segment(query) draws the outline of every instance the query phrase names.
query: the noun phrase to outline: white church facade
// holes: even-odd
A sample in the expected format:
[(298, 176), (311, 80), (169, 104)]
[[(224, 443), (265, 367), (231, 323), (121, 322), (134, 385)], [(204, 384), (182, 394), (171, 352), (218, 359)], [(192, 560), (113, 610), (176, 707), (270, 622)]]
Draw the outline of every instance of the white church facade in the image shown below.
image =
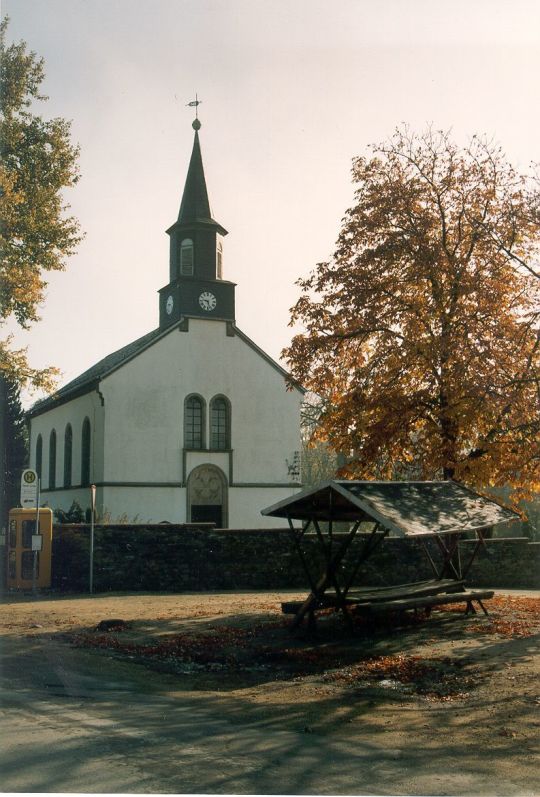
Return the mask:
[(114, 521), (159, 522), (213, 522), (224, 528), (259, 528), (282, 522), (261, 517), (260, 510), (299, 490), (300, 410), (304, 390), (290, 381), (286, 372), (235, 325), (235, 284), (223, 278), (223, 238), (228, 232), (211, 217), (198, 135), (200, 124), (196, 119), (194, 143), (178, 219), (167, 232), (170, 236), (170, 280), (159, 292), (160, 327), (105, 358), (45, 400), (37, 403), (29, 412), (31, 465), (40, 475), (42, 504), (67, 510), (75, 500), (83, 509), (89, 506), (89, 485), (95, 484), (98, 516)]

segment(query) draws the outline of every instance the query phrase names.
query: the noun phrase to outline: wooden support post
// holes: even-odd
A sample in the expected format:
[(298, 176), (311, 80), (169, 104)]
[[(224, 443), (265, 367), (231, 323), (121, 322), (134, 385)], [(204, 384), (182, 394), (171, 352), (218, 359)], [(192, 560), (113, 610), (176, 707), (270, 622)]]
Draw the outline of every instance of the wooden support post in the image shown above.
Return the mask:
[(339, 564), (356, 533), (361, 521), (357, 521), (339, 548), (330, 559), (330, 564), (315, 585), (311, 593), (300, 608), (292, 624), (292, 628), (297, 627), (302, 621), (304, 617), (308, 612), (317, 608), (319, 602), (330, 583), (329, 572), (335, 570)]
[(316, 621), (315, 614), (313, 610), (308, 611), (308, 633), (313, 636), (316, 632)]
[(313, 523), (325, 558), (328, 581), (333, 585), (338, 599), (339, 605), (343, 605), (344, 599), (337, 578), (336, 572), (335, 572), (338, 562), (335, 563), (332, 561), (331, 546), (326, 544), (324, 537), (317, 520), (313, 518)]
[(477, 541), (475, 545), (471, 556), (468, 562), (463, 571), (463, 578), (466, 577), (473, 563), (480, 548), (483, 546), (489, 556), (490, 553), (487, 547), (483, 534), (483, 529), (477, 529), (476, 532), (477, 537)]
[(477, 597), (477, 601), (482, 609), (485, 616), (488, 616), (488, 612), (485, 607), (481, 599)]
[(468, 600), (466, 604), (466, 615), (470, 612), (474, 614), (476, 614), (476, 610), (474, 607), (472, 600)]
[(432, 557), (426, 544), (425, 540), (422, 539), (421, 542), (422, 546), (431, 566), (433, 572), (436, 577), (439, 578), (439, 572), (437, 567)]
[[(443, 553), (443, 564), (438, 576), (439, 580), (444, 577), (447, 570), (453, 572), (454, 576), (457, 580), (461, 580), (459, 575), (454, 566), (451, 560), (457, 545), (457, 539), (453, 539), (451, 546), (447, 546), (437, 534), (435, 538), (440, 549)], [(454, 537), (458, 535), (451, 535)]]
[(389, 530), (383, 528), (383, 533), (377, 538), (377, 532), (381, 525), (377, 522), (374, 526), (368, 538), (348, 580), (345, 589), (345, 595), (347, 594), (355, 579), (360, 567), (379, 546), (387, 535)]
[(459, 542), (461, 534), (456, 534), (455, 537), (456, 543), (455, 547), (456, 555), (456, 560), (458, 576), (460, 580), (463, 578), (462, 573), (461, 558)]
[(294, 528), (292, 521), (289, 515), (287, 517), (289, 527), (295, 547), (307, 577), (310, 588), (312, 592), (317, 588), (308, 566), (303, 552), (300, 545), (300, 540), (304, 535), (311, 524), (311, 520), (308, 520), (305, 526), (304, 526), (299, 534)]

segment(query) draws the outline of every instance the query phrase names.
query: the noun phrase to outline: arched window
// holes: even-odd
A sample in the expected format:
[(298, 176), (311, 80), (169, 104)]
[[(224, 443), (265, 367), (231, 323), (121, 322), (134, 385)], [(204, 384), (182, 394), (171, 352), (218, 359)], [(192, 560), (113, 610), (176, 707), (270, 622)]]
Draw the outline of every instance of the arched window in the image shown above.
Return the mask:
[(90, 482), (91, 445), (91, 427), (89, 419), (85, 417), (82, 428), (81, 449), (81, 486), (89, 486)]
[(50, 432), (49, 443), (49, 480), (48, 485), (49, 489), (56, 489), (56, 433), (54, 429)]
[(71, 487), (72, 483), (72, 445), (73, 441), (72, 428), (70, 424), (67, 424), (64, 437), (64, 487)]
[(39, 479), (41, 480), (42, 472), (43, 444), (42, 436), (40, 433), (37, 438), (36, 444), (35, 459), (35, 469), (37, 473)]
[(218, 241), (217, 246), (217, 278), (222, 280), (223, 268), (223, 247), (221, 241)]
[(180, 273), (184, 276), (192, 276), (194, 269), (194, 250), (193, 241), (190, 239), (185, 239), (181, 242), (180, 251)]
[(204, 402), (202, 398), (195, 395), (186, 397), (184, 411), (184, 448), (195, 450), (204, 448)]
[(210, 406), (210, 448), (217, 450), (226, 450), (230, 448), (230, 406), (228, 400), (222, 396), (217, 396), (212, 399)]

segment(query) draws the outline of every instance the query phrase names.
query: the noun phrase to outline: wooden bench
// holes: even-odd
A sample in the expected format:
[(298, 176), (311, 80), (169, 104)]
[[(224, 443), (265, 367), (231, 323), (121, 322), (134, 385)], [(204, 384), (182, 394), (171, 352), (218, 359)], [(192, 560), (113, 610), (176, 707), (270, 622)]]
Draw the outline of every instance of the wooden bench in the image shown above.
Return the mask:
[[(356, 614), (377, 615), (394, 612), (423, 609), (429, 614), (433, 607), (456, 603), (466, 603), (466, 613), (476, 613), (473, 603), (475, 600), (487, 616), (487, 612), (482, 602), (494, 596), (492, 590), (466, 590), (463, 581), (451, 579), (438, 579), (388, 587), (366, 587), (349, 591), (345, 597), (334, 594), (324, 594), (313, 598), (313, 604), (309, 610), (309, 623), (313, 626), (315, 613), (322, 610), (343, 608), (350, 609)], [(282, 613), (296, 615), (305, 605), (305, 601), (288, 601), (281, 604)]]
[[(451, 579), (439, 580), (432, 579), (423, 581), (391, 586), (373, 587), (361, 587), (349, 590), (344, 599), (345, 605), (354, 605), (359, 603), (376, 602), (406, 598), (410, 598), (441, 593), (457, 592), (464, 589), (464, 582)], [(338, 607), (341, 603), (336, 594), (328, 592), (315, 598), (314, 608), (319, 609), (334, 607)], [(304, 604), (304, 600), (283, 602), (281, 605), (283, 614), (296, 614), (300, 607)]]
[(458, 603), (466, 603), (466, 613), (477, 613), (472, 601), (476, 601), (482, 609), (485, 615), (489, 614), (481, 601), (493, 598), (494, 590), (464, 590), (459, 592), (412, 598), (407, 598), (396, 600), (390, 600), (378, 603), (362, 603), (354, 604), (354, 610), (359, 612), (363, 611), (370, 614), (380, 614), (395, 611), (405, 611), (411, 609), (426, 609), (428, 615), (433, 607)]

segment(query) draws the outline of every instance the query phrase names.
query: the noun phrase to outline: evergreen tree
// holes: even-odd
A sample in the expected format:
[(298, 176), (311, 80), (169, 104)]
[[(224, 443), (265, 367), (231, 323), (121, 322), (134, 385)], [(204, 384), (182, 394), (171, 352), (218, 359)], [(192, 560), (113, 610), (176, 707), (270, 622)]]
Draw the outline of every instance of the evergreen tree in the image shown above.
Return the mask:
[(1, 505), (0, 526), (4, 526), (7, 522), (7, 516), (10, 509), (19, 505), (21, 472), (28, 464), (28, 444), (27, 429), (23, 410), (21, 405), (19, 387), (15, 382), (4, 376), (0, 375), (0, 454), (3, 476), (0, 501)]

